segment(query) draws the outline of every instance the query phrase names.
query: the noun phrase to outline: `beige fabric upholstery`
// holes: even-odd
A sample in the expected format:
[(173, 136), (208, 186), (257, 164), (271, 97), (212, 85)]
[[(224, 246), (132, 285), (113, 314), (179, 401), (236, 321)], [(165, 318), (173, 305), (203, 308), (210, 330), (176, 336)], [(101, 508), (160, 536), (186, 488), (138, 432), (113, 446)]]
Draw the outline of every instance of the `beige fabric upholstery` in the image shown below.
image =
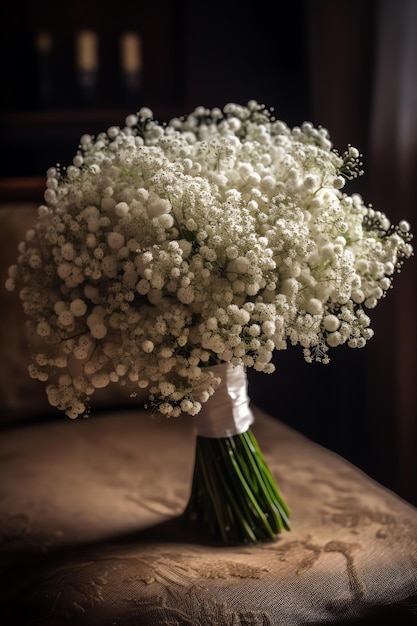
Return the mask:
[(3, 429), (0, 442), (0, 532), (1, 622), (2, 626), (64, 625), (85, 626), (287, 626), (303, 624), (417, 624), (417, 510), (367, 477), (350, 464), (255, 408), (256, 421), (253, 430), (292, 510), (292, 529), (268, 544), (224, 548), (197, 532), (184, 530), (179, 517), (187, 501), (191, 480), (195, 442), (192, 418), (158, 421), (145, 411), (126, 410), (73, 421), (63, 418)]

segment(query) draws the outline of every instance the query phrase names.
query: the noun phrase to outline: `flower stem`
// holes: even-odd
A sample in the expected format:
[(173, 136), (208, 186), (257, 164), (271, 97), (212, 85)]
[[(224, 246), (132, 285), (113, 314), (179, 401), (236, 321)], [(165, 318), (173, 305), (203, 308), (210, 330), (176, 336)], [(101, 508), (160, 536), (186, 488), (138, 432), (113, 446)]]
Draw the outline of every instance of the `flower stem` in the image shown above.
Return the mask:
[(282, 530), (290, 530), (289, 509), (269, 469), (256, 439), (250, 428), (244, 433), (224, 438), (212, 438), (197, 436), (195, 462), (190, 498), (183, 514), (185, 524), (196, 522), (205, 527), (213, 538), (229, 545), (272, 540)]

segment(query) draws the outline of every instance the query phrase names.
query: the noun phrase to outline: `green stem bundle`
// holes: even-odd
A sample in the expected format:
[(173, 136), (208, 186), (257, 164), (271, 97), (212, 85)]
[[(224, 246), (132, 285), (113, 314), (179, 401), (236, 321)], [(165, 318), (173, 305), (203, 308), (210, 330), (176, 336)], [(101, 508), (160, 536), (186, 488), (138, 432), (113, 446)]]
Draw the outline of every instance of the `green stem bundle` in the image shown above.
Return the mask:
[(185, 523), (197, 522), (209, 530), (210, 536), (226, 545), (234, 545), (271, 540), (283, 530), (290, 530), (289, 509), (269, 469), (254, 435), (250, 428), (245, 433), (223, 438), (196, 437), (196, 452), (191, 494), (183, 516)]

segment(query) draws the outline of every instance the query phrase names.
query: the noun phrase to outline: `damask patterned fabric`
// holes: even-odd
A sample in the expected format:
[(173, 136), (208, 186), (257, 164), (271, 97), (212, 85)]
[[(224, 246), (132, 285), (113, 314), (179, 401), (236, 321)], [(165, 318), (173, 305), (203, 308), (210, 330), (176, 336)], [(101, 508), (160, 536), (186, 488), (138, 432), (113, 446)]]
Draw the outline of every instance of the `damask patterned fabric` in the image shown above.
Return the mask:
[(268, 543), (234, 547), (219, 546), (198, 531), (184, 529), (180, 517), (189, 495), (194, 457), (195, 436), (191, 417), (159, 421), (144, 410), (124, 410), (72, 421), (63, 418), (11, 426), (2, 430), (0, 442), (0, 609), (1, 626), (283, 626), (331, 624), (417, 624), (417, 510), (381, 486), (341, 458), (255, 408), (254, 433), (292, 511), (292, 529)]

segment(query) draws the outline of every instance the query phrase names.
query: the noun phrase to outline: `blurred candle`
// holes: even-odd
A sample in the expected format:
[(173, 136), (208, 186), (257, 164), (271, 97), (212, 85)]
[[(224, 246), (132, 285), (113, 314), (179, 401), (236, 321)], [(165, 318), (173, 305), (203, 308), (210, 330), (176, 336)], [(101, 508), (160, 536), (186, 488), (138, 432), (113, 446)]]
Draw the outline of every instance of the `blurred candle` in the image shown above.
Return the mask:
[(76, 73), (82, 104), (87, 105), (93, 104), (95, 99), (98, 76), (99, 61), (98, 56), (98, 38), (96, 32), (89, 30), (85, 30), (78, 33), (76, 41)]
[(53, 39), (51, 33), (44, 31), (40, 31), (35, 37), (34, 46), (35, 44), (37, 71), (37, 81), (38, 101), (39, 105), (43, 108), (52, 104), (54, 87), (53, 86), (53, 71), (52, 66), (53, 44)]
[(88, 72), (93, 72), (97, 71), (98, 67), (97, 40), (97, 34), (93, 31), (81, 31), (77, 37), (76, 56), (78, 69)]
[(142, 70), (143, 64), (141, 42), (140, 36), (136, 33), (132, 32), (127, 32), (122, 34), (120, 41), (121, 67), (121, 74), (122, 84), (125, 94), (125, 105), (138, 105), (138, 97), (141, 84)]

